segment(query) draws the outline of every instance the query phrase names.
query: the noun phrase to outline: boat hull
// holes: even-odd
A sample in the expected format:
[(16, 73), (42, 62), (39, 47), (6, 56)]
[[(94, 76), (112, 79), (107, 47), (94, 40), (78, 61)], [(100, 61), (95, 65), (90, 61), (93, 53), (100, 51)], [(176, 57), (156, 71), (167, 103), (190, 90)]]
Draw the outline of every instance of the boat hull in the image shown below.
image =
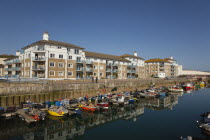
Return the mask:
[(48, 113), (53, 116), (61, 117), (64, 116), (65, 113), (63, 112), (59, 113), (52, 111), (48, 110)]
[(84, 106), (80, 107), (84, 110), (90, 111), (94, 111), (93, 112), (97, 110), (97, 108), (95, 107)]

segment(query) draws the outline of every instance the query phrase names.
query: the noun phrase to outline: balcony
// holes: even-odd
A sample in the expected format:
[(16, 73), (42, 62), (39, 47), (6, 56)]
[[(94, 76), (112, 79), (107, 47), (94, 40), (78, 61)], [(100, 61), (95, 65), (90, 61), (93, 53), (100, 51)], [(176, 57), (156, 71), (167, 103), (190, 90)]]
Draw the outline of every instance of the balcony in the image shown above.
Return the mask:
[(45, 78), (45, 75), (32, 75), (33, 78)]
[(118, 69), (113, 69), (113, 73), (114, 71), (115, 73), (118, 72)]
[(84, 60), (76, 60), (76, 63), (84, 63)]
[(107, 66), (112, 66), (112, 63), (106, 63)]
[(32, 69), (38, 71), (45, 71), (45, 67), (41, 66), (33, 66)]
[(38, 47), (34, 49), (33, 52), (45, 52), (46, 51), (44, 47)]
[(76, 71), (83, 71), (85, 69), (83, 68), (76, 68)]
[(134, 65), (128, 65), (128, 67), (131, 67), (134, 68), (138, 66)]
[(86, 61), (86, 64), (93, 64), (93, 61), (88, 61), (90, 60)]
[(112, 70), (110, 69), (106, 69), (106, 72), (112, 72)]
[(16, 63), (21, 63), (19, 59), (17, 59), (12, 62)]
[(131, 73), (136, 73), (136, 70), (131, 70)]
[(111, 64), (114, 66), (118, 66), (120, 64), (116, 63)]
[(6, 64), (4, 65), (9, 65), (13, 63), (14, 62), (9, 61), (4, 63)]
[(85, 68), (86, 72), (93, 72), (93, 68), (86, 68), (86, 70)]
[(46, 61), (46, 58), (44, 57), (33, 57), (32, 60), (35, 61)]
[(21, 67), (13, 67), (12, 70), (15, 71), (21, 71)]

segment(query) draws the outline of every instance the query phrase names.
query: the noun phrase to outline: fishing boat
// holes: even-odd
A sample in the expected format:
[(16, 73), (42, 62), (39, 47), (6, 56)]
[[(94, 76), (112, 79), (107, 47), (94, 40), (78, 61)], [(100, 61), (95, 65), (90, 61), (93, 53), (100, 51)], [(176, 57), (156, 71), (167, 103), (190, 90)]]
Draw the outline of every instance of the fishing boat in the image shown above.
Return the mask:
[(83, 110), (95, 112), (97, 109), (98, 111), (98, 107), (95, 107), (92, 103), (88, 105), (82, 105), (81, 108)]
[(68, 110), (63, 107), (63, 106), (58, 107), (56, 106), (52, 106), (54, 107), (50, 107), (47, 112), (51, 115), (59, 117), (62, 117), (68, 114)]
[(149, 98), (154, 98), (158, 96), (158, 94), (150, 92), (143, 92), (145, 93), (140, 93), (140, 97)]
[(205, 83), (203, 82), (201, 82), (200, 85), (201, 88), (205, 87)]
[(104, 109), (108, 109), (109, 107), (109, 103), (107, 102), (101, 102), (96, 104), (98, 105), (96, 106), (99, 106), (99, 108)]
[(193, 89), (193, 85), (191, 83), (187, 83), (187, 84), (183, 86), (184, 90), (189, 90)]
[(172, 92), (183, 92), (184, 91), (181, 87), (173, 86), (172, 87), (168, 87), (168, 90)]

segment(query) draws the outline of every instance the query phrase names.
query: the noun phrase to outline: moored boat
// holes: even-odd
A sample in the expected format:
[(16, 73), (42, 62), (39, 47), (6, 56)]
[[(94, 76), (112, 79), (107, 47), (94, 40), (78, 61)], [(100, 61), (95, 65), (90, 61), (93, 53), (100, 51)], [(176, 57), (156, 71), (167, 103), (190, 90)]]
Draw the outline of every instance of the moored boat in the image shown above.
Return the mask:
[(104, 109), (108, 109), (109, 107), (109, 103), (107, 102), (101, 102), (96, 104), (98, 105), (96, 106), (99, 106), (99, 108)]
[(51, 115), (55, 116), (60, 117), (64, 116), (68, 114), (68, 110), (66, 109), (62, 106), (59, 107), (55, 106), (54, 107), (50, 107), (47, 112)]
[(168, 90), (174, 92), (183, 92), (184, 91), (181, 87), (173, 86), (172, 87), (168, 87)]
[(85, 105), (81, 106), (82, 111), (83, 110), (95, 112), (95, 111), (99, 109), (92, 104), (89, 105)]

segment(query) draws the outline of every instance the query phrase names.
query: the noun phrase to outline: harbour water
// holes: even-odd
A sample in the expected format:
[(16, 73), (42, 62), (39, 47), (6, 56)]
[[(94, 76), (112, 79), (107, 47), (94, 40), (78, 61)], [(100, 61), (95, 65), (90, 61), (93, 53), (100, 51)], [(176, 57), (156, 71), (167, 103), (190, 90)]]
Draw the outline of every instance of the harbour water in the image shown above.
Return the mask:
[(140, 99), (138, 103), (134, 105), (130, 105), (123, 107), (114, 107), (106, 111), (94, 113), (83, 112), (81, 116), (74, 116), (63, 118), (52, 117), (47, 118), (44, 122), (33, 125), (26, 125), (20, 118), (16, 118), (8, 120), (0, 120), (0, 140), (56, 140), (67, 140), (71, 139), (82, 140), (108, 140), (114, 140), (118, 139), (123, 140), (131, 139), (136, 140), (179, 140), (180, 136), (184, 137), (189, 136), (204, 138), (206, 140), (210, 138), (204, 135), (200, 129), (196, 125), (196, 121), (200, 119), (200, 114), (204, 112), (210, 111), (210, 90), (208, 87), (203, 89), (197, 90), (186, 93), (170, 95), (170, 96), (164, 98), (148, 100), (149, 99)]

